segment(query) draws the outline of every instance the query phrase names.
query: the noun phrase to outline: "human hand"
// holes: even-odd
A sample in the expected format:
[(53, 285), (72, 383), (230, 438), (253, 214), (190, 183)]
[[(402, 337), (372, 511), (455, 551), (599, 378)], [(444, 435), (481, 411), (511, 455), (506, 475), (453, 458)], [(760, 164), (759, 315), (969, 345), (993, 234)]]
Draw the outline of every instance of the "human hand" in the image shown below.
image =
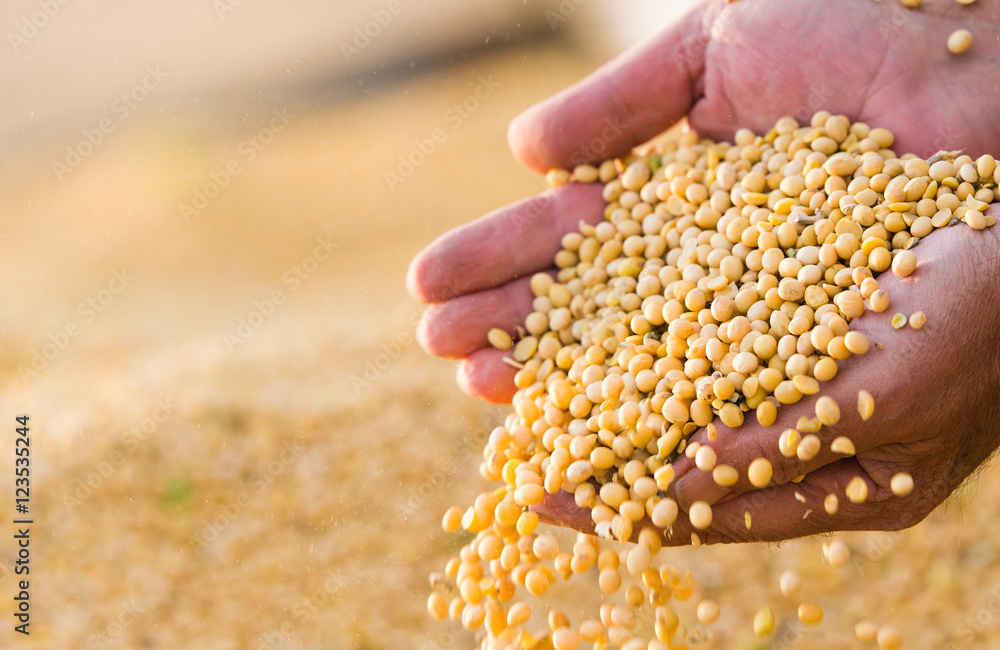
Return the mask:
[[(994, 343), (993, 323), (1000, 313), (1000, 233), (994, 227), (979, 232), (960, 224), (934, 233), (919, 244), (917, 271), (903, 279), (888, 272), (879, 277), (880, 286), (892, 297), (889, 309), (881, 314), (870, 311), (851, 321), (851, 329), (864, 333), (873, 344), (868, 352), (838, 363), (838, 376), (822, 385), (820, 393), (795, 404), (780, 406), (776, 424), (762, 428), (752, 416), (736, 431), (716, 422), (719, 438), (711, 443), (703, 429), (690, 438), (714, 449), (719, 463), (736, 467), (742, 477), (737, 485), (724, 489), (683, 454), (674, 464), (676, 476), (669, 492), (683, 510), (666, 542), (687, 545), (694, 530), (684, 513), (694, 501), (705, 501), (714, 509), (711, 529), (697, 532), (704, 542), (772, 541), (837, 530), (896, 530), (912, 526), (924, 518), (994, 451), (1000, 441), (1000, 403), (994, 398), (1000, 388), (1000, 351)], [(822, 441), (820, 454), (808, 462), (783, 457), (777, 440), (783, 430), (795, 426), (799, 416), (813, 416), (816, 397), (831, 396), (840, 406), (841, 421), (816, 433)], [(535, 509), (546, 520), (590, 533), (594, 528), (589, 509), (578, 509), (570, 493), (559, 493)], [(752, 487), (746, 477), (749, 463), (759, 456), (769, 460), (774, 470), (771, 485), (761, 491)], [(928, 320), (922, 329), (894, 329), (890, 322), (894, 312), (909, 314), (923, 310)], [(911, 474), (916, 488), (909, 496), (895, 498), (890, 489), (890, 478), (899, 471)], [(867, 484), (868, 500), (856, 505), (845, 497), (845, 486), (857, 475)], [(874, 415), (863, 423), (857, 409), (859, 389), (867, 389), (875, 399)], [(848, 436), (856, 446), (856, 456), (845, 457), (830, 451), (830, 442), (837, 436)], [(824, 511), (824, 500), (829, 493), (838, 496), (839, 508), (833, 516)], [(745, 512), (750, 512), (752, 528), (745, 527)], [(989, 213), (1000, 217), (995, 205)], [(791, 480), (804, 475), (800, 484)]]
[[(764, 5), (752, 2), (725, 3), (720, 0), (701, 4), (644, 45), (625, 53), (584, 80), (525, 112), (510, 125), (510, 147), (522, 163), (538, 172), (624, 154), (687, 116), (691, 127), (707, 138), (728, 139), (743, 125), (761, 132), (788, 113), (805, 122), (820, 107), (894, 131), (898, 150), (928, 155), (941, 148), (965, 148), (970, 155), (1000, 150), (1000, 131), (994, 118), (1000, 103), (981, 80), (995, 78), (997, 58), (988, 25), (998, 23), (998, 11), (983, 2), (965, 8), (953, 2), (925, 2), (919, 11), (906, 10), (894, 2), (847, 0), (825, 3), (820, 11), (812, 1), (790, 0)], [(580, 218), (594, 224), (602, 218), (599, 190), (593, 187), (568, 186), (509, 206), (441, 236), (414, 259), (406, 282), (415, 299), (431, 304), (417, 332), (423, 347), (432, 354), (461, 360), (457, 381), (468, 392), (494, 402), (508, 402), (514, 393), (513, 369), (500, 361), (503, 354), (487, 346), (486, 331), (496, 325), (512, 333), (530, 311), (529, 275), (550, 267), (562, 234), (575, 230)], [(953, 28), (981, 25), (980, 38), (969, 52), (957, 58), (943, 46)]]
[[(897, 150), (928, 155), (939, 148), (965, 148), (970, 155), (1000, 150), (1000, 135), (992, 123), (997, 106), (992, 91), (977, 92), (979, 79), (990, 78), (994, 46), (983, 37), (962, 58), (949, 54), (943, 45), (949, 33), (960, 26), (996, 24), (996, 11), (981, 4), (970, 7), (928, 2), (916, 13), (892, 4), (845, 0), (816, 9), (814, 3), (789, 0), (764, 7), (753, 3), (704, 3), (639, 49), (627, 53), (582, 82), (524, 113), (510, 126), (511, 147), (521, 161), (537, 172), (623, 154), (685, 117), (702, 136), (729, 140), (739, 125), (762, 131), (786, 113), (805, 121), (818, 107), (894, 131)], [(854, 439), (860, 455), (855, 460), (818, 457), (802, 468), (781, 459), (775, 442), (781, 430), (811, 408), (810, 400), (779, 410), (779, 423), (768, 429), (745, 425), (737, 437), (719, 433), (718, 459), (744, 470), (751, 458), (763, 454), (776, 468), (774, 484), (784, 483), (807, 468), (817, 475), (792, 488), (770, 488), (784, 497), (758, 492), (716, 503), (716, 528), (708, 539), (777, 539), (843, 528), (899, 528), (920, 520), (987, 456), (997, 443), (986, 404), (965, 399), (976, 416), (947, 409), (924, 395), (914, 400), (912, 382), (922, 381), (928, 367), (944, 369), (943, 359), (897, 357), (911, 335), (926, 337), (933, 329), (884, 332), (885, 348), (848, 362), (827, 391), (840, 403), (845, 420), (822, 436), (840, 432)], [(594, 187), (569, 186), (506, 208), (442, 237), (419, 255), (411, 267), (409, 285), (416, 298), (433, 303), (420, 328), (420, 340), (431, 353), (463, 358), (458, 377), (465, 390), (494, 401), (510, 400), (513, 370), (499, 361), (503, 354), (485, 347), (488, 327), (500, 326), (512, 331), (530, 310), (529, 275), (550, 265), (562, 233), (573, 230), (581, 218), (593, 223), (601, 218), (602, 201)], [(949, 229), (929, 237), (917, 251), (923, 261), (937, 246), (963, 269), (915, 283), (921, 291), (908, 298), (908, 282), (887, 278), (883, 284), (895, 301), (891, 310), (937, 312), (944, 322), (960, 313), (952, 295), (930, 299), (935, 288), (975, 287), (985, 289), (966, 267), (978, 242), (982, 261), (998, 250), (994, 235)], [(815, 495), (839, 481), (853, 472), (866, 477), (870, 493), (868, 506), (856, 506), (841, 498), (840, 519), (828, 519)], [(909, 499), (921, 506), (903, 512), (894, 504), (877, 508), (872, 504), (885, 498), (890, 465), (911, 456), (918, 488)], [(674, 491), (681, 504), (725, 498), (682, 458)], [(589, 512), (576, 510), (568, 493), (546, 502), (540, 512), (559, 522), (588, 530)], [(861, 386), (876, 395), (876, 417), (861, 428), (853, 406)], [(962, 415), (966, 433), (937, 442), (928, 432), (940, 432), (939, 414)], [(980, 346), (998, 301), (992, 292), (975, 306), (983, 311), (974, 326)], [(855, 324), (858, 329), (887, 323), (887, 314), (867, 314)], [(802, 523), (803, 508), (793, 497), (797, 488), (815, 511)], [(906, 413), (907, 432), (884, 428), (899, 414)], [(959, 348), (946, 338), (933, 354), (955, 354)], [(677, 522), (672, 540), (686, 543), (685, 522)], [(744, 508), (757, 515), (750, 533), (743, 526)], [(992, 387), (995, 367), (988, 364), (981, 380)], [(885, 373), (890, 367), (907, 368), (905, 373)], [(772, 498), (791, 498), (787, 507)]]

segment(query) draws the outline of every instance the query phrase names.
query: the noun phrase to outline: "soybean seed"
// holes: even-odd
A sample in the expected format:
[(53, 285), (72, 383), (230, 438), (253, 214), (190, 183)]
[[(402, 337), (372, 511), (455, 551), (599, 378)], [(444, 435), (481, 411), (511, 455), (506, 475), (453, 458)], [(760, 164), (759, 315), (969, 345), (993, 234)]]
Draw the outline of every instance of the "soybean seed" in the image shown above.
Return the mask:
[(904, 641), (903, 636), (900, 630), (891, 624), (886, 624), (879, 627), (877, 635), (877, 641), (881, 650), (894, 650), (903, 647)]
[(824, 500), (824, 508), (827, 513), (832, 516), (836, 514), (838, 510), (839, 506), (839, 500), (836, 494), (827, 494)]
[(555, 650), (577, 650), (580, 645), (580, 636), (578, 631), (569, 627), (561, 627), (552, 632), (552, 642)]
[(850, 561), (850, 552), (845, 543), (839, 540), (834, 540), (824, 547), (824, 558), (835, 568), (844, 568)]
[(836, 425), (840, 419), (840, 412), (839, 407), (833, 399), (827, 396), (823, 396), (818, 399), (815, 406), (816, 416), (822, 425), (829, 426)]
[(507, 614), (507, 622), (509, 626), (514, 627), (522, 625), (529, 620), (531, 613), (531, 608), (527, 603), (519, 602), (511, 606)]
[(706, 599), (699, 602), (697, 608), (697, 617), (700, 622), (704, 624), (711, 624), (717, 621), (720, 615), (720, 609), (717, 603), (714, 600)]
[(902, 277), (906, 277), (912, 274), (916, 268), (917, 262), (916, 254), (911, 250), (901, 250), (894, 257), (891, 266), (893, 273), (897, 276)]
[(448, 604), (444, 594), (438, 591), (434, 591), (429, 596), (427, 604), (427, 609), (431, 616), (437, 620), (442, 621), (447, 617), (448, 611)]
[[(965, 213), (964, 220), (968, 226), (975, 230), (982, 230), (988, 226), (988, 217), (981, 212), (975, 209), (971, 209)], [(972, 197), (966, 200), (969, 201)]]
[(753, 621), (753, 628), (756, 636), (762, 638), (768, 636), (773, 632), (775, 623), (774, 613), (770, 606), (765, 605), (756, 612)]
[(950, 52), (954, 54), (961, 54), (965, 52), (971, 47), (973, 40), (971, 32), (966, 29), (959, 29), (952, 32), (947, 39), (947, 47)]
[(803, 624), (811, 626), (819, 624), (823, 618), (823, 611), (821, 607), (812, 603), (803, 603), (799, 605), (797, 613), (799, 619)]
[(848, 498), (853, 504), (861, 504), (867, 500), (868, 492), (868, 487), (866, 482), (859, 476), (855, 476), (849, 481), (845, 491)]
[(703, 530), (707, 529), (711, 526), (713, 513), (710, 505), (703, 501), (697, 501), (691, 505), (688, 513), (691, 523), (695, 528)]
[(598, 579), (600, 590), (606, 594), (616, 593), (621, 585), (621, 576), (617, 568), (607, 567), (600, 571)]
[(809, 434), (802, 438), (796, 450), (796, 454), (799, 459), (805, 462), (812, 460), (819, 452), (821, 448), (821, 442), (818, 436), (814, 434)]
[(491, 346), (499, 350), (507, 350), (511, 348), (513, 344), (510, 334), (503, 330), (498, 328), (491, 328), (487, 333), (487, 339)]
[(923, 311), (918, 311), (911, 314), (909, 320), (909, 324), (911, 328), (921, 330), (926, 322), (926, 317)]
[(787, 597), (791, 598), (798, 594), (801, 589), (802, 584), (802, 580), (799, 574), (792, 570), (786, 570), (779, 576), (779, 586), (783, 594)]
[(559, 544), (557, 540), (550, 535), (544, 534), (535, 538), (532, 548), (533, 554), (538, 558), (544, 560), (550, 560), (555, 558), (559, 553)]
[(869, 305), (872, 310), (877, 313), (885, 312), (889, 305), (889, 298), (887, 293), (884, 290), (880, 289), (874, 292), (869, 298)]
[(779, 438), (779, 449), (782, 455), (788, 458), (792, 458), (796, 456), (797, 450), (801, 440), (801, 434), (796, 429), (790, 428), (784, 431)]
[(913, 491), (914, 483), (912, 476), (905, 472), (899, 472), (892, 476), (890, 483), (890, 487), (893, 494), (899, 497), (907, 496)]
[(538, 523), (538, 514), (529, 511), (525, 511), (520, 516), (516, 525), (516, 529), (520, 535), (525, 536), (531, 535), (537, 527)]
[(668, 528), (673, 524), (677, 517), (678, 513), (677, 503), (668, 497), (661, 500), (653, 509), (651, 515), (651, 519), (654, 525), (662, 529)]
[(757, 458), (751, 462), (748, 471), (748, 478), (751, 484), (757, 488), (765, 488), (770, 482), (773, 474), (773, 470), (770, 462), (765, 458)]
[(447, 532), (456, 532), (461, 526), (463, 514), (463, 510), (456, 506), (451, 506), (445, 513), (442, 520), (442, 528)]
[(844, 337), (845, 347), (853, 354), (865, 354), (869, 349), (869, 342), (865, 335), (857, 331), (849, 331)]
[(867, 421), (873, 414), (875, 406), (873, 396), (866, 390), (863, 389), (858, 392), (858, 410), (862, 420)]
[(715, 466), (713, 470), (713, 479), (716, 484), (722, 487), (730, 487), (736, 484), (739, 479), (739, 474), (737, 469), (731, 465), (721, 464)]
[(874, 641), (877, 639), (878, 629), (878, 625), (871, 621), (863, 620), (857, 623), (854, 628), (854, 631), (857, 638), (862, 641)]
[(629, 551), (628, 558), (625, 563), (625, 567), (633, 576), (641, 576), (643, 571), (649, 568), (652, 556), (647, 547), (641, 544), (638, 544)]
[(716, 464), (717, 457), (715, 451), (710, 447), (706, 445), (699, 447), (695, 454), (695, 463), (699, 470), (706, 472), (712, 471)]
[(839, 436), (831, 442), (830, 449), (835, 453), (847, 456), (852, 456), (856, 453), (854, 444), (850, 439), (844, 436)]

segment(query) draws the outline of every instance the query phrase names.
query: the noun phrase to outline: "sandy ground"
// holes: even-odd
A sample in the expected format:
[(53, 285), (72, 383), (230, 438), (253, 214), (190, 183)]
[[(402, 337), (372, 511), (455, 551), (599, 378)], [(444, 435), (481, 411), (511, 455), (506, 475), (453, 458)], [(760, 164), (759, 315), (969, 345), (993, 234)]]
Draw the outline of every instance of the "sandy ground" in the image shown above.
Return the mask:
[[(467, 539), (441, 532), (438, 522), (447, 505), (468, 503), (486, 487), (476, 470), (485, 434), (506, 412), (462, 395), (453, 383), (453, 363), (425, 357), (412, 340), (419, 309), (404, 292), (403, 277), (411, 255), (444, 230), (541, 188), (540, 180), (517, 167), (505, 150), (505, 125), (519, 110), (584, 75), (598, 62), (556, 41), (491, 50), (331, 105), (300, 96), (259, 107), (249, 121), (219, 115), (210, 128), (156, 114), (130, 120), (60, 180), (39, 152), (10, 153), (0, 184), (0, 385), (1, 440), (0, 501), (0, 646), (7, 648), (318, 648), (341, 649), (470, 648), (476, 639), (455, 623), (435, 624), (425, 613), (428, 572), (439, 570)], [(782, 545), (681, 549), (663, 555), (699, 579), (701, 596), (717, 598), (725, 614), (712, 630), (711, 648), (861, 648), (850, 630), (861, 616), (902, 626), (909, 648), (991, 648), (1000, 636), (1000, 476), (989, 470), (968, 490), (910, 532), (845, 535), (856, 561), (838, 572), (821, 564), (818, 539)], [(32, 426), (31, 637), (14, 633), (13, 445), (15, 415), (27, 413)], [(777, 575), (794, 566), (806, 577), (805, 595), (827, 608), (824, 624), (806, 631), (791, 622), (795, 605), (777, 591)], [(587, 575), (560, 592), (574, 622), (595, 612), (596, 575)], [(779, 615), (779, 631), (767, 642), (756, 641), (749, 628), (753, 611), (768, 601)], [(439, 127), (447, 136), (410, 172), (398, 163)], [(486, 82), (492, 88), (460, 120), (452, 110)], [(697, 597), (679, 607), (690, 617)], [(386, 171), (405, 177), (390, 183)]]

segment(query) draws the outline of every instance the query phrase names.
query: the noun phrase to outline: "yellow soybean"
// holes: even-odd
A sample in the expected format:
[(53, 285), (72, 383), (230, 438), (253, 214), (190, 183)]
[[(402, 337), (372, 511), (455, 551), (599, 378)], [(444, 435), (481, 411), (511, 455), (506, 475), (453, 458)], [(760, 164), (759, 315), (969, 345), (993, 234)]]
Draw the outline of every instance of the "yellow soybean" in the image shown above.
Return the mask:
[(773, 474), (773, 470), (770, 462), (765, 458), (757, 458), (751, 462), (748, 471), (748, 478), (751, 484), (757, 488), (762, 488), (767, 486), (770, 482)]

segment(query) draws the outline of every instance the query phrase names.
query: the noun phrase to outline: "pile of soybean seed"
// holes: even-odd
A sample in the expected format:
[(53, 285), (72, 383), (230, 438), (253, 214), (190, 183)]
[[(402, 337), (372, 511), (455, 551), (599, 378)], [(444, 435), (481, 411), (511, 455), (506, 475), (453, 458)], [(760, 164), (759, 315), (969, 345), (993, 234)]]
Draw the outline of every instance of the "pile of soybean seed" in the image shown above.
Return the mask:
[[(603, 183), (604, 221), (565, 235), (555, 261), (558, 273), (532, 276), (533, 310), (515, 334), (491, 329), (489, 343), (511, 354), (507, 361), (517, 367), (514, 412), (490, 435), (480, 472), (500, 486), (478, 496), (469, 508), (450, 508), (442, 521), (446, 532), (462, 529), (476, 535), (433, 581), (427, 608), (436, 619), (458, 619), (466, 629), (480, 631), (483, 648), (583, 647), (661, 650), (685, 647), (692, 626), (680, 620), (669, 601), (691, 598), (695, 578), (656, 557), (679, 512), (666, 490), (674, 477), (672, 461), (684, 453), (721, 486), (733, 486), (743, 473), (756, 489), (771, 484), (772, 466), (762, 457), (743, 468), (718, 463), (710, 444), (687, 443), (693, 433), (705, 427), (709, 443), (718, 437), (714, 418), (735, 429), (749, 417), (766, 427), (774, 424), (779, 406), (816, 394), (837, 375), (838, 361), (867, 352), (871, 343), (849, 323), (867, 310), (883, 313), (891, 303), (876, 277), (886, 270), (905, 277), (919, 269), (914, 247), (937, 228), (984, 228), (995, 222), (984, 210), (997, 199), (1000, 168), (989, 154), (975, 160), (958, 152), (940, 152), (927, 160), (894, 152), (891, 132), (821, 110), (806, 126), (787, 116), (761, 137), (741, 128), (733, 144), (701, 140), (690, 130), (623, 159), (549, 172), (549, 184)], [(604, 595), (624, 591), (626, 605), (604, 603), (597, 617), (573, 622), (558, 607), (538, 614), (518, 594), (543, 595), (555, 581), (593, 572)], [(817, 399), (814, 414), (773, 437), (784, 457), (810, 460), (822, 449), (818, 431), (839, 421), (842, 408), (856, 408), (866, 421), (876, 409), (872, 395), (860, 389), (856, 405), (840, 405), (826, 395)], [(572, 549), (562, 549), (554, 536), (538, 530), (538, 517), (530, 508), (560, 490), (573, 494), (577, 505), (591, 511), (596, 535), (579, 534)], [(903, 638), (895, 627), (860, 621), (855, 635), (889, 649), (901, 647)], [(840, 498), (863, 504), (867, 484), (857, 476), (841, 494), (830, 493), (818, 507), (835, 516)], [(826, 562), (838, 568), (849, 563), (848, 547), (836, 540), (823, 545)], [(711, 527), (712, 507), (697, 501), (686, 513), (696, 530)], [(752, 620), (755, 634), (765, 638), (775, 630), (774, 612), (765, 605)], [(710, 627), (721, 616), (717, 603), (706, 599), (697, 605), (697, 624)], [(815, 603), (802, 602), (797, 613), (802, 624), (818, 625), (824, 613)], [(927, 319), (920, 312), (894, 315), (892, 326), (920, 329)], [(908, 473), (892, 477), (892, 493), (903, 498), (915, 488)], [(781, 592), (794, 597), (802, 582), (794, 571), (781, 575)], [(855, 453), (851, 439), (837, 436), (829, 447), (845, 457)], [(602, 546), (602, 538), (626, 542), (621, 552)], [(641, 620), (653, 621), (653, 638), (645, 638)], [(636, 525), (648, 518), (655, 527)]]

